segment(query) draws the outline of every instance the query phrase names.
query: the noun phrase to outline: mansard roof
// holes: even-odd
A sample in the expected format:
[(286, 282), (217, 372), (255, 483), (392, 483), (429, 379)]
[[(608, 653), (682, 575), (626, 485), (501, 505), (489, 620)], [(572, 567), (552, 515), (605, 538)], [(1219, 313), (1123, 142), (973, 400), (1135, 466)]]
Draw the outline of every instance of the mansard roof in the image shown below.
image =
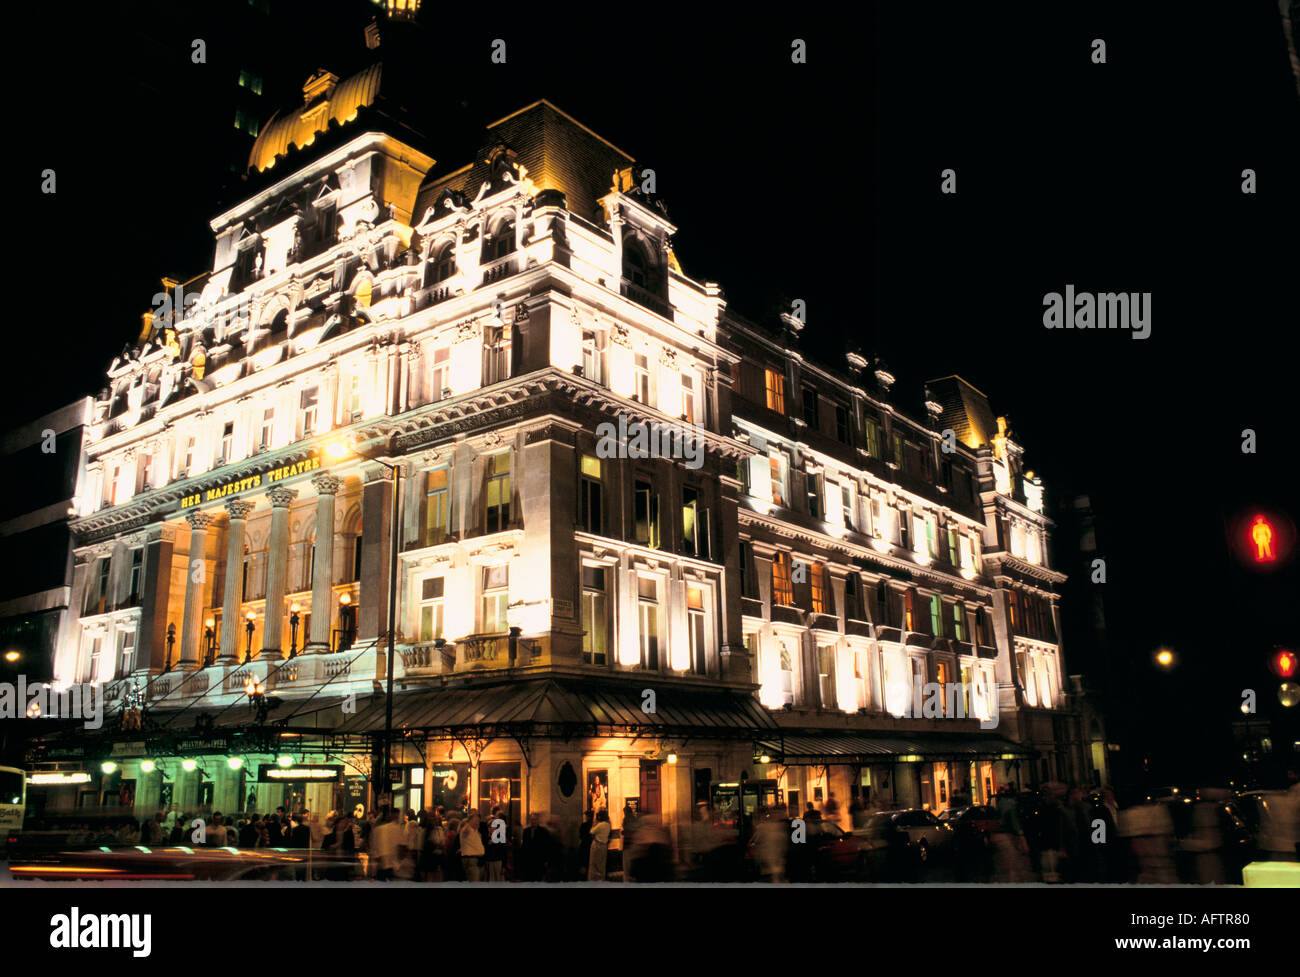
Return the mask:
[(522, 165), (538, 190), (557, 190), (564, 193), (568, 210), (590, 220), (597, 209), (597, 201), (612, 190), (615, 172), (633, 165), (635, 159), (543, 98), (489, 125), (487, 143), (476, 161), (450, 173), (434, 174), (422, 187), (417, 197), (414, 219), (419, 220), (444, 189), (452, 189), (472, 199), (482, 184), (492, 179), (493, 151), (499, 148), (511, 152), (515, 163)]

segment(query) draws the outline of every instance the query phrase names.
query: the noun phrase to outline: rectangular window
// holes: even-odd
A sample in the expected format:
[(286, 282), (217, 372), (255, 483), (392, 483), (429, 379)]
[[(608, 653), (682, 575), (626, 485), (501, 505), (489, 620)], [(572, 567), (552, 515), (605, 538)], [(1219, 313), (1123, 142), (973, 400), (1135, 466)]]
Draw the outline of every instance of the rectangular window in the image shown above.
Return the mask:
[(583, 376), (597, 383), (603, 383), (603, 376), (600, 345), (597, 333), (593, 331), (584, 331), (582, 342), (582, 360)]
[(585, 531), (595, 534), (600, 534), (602, 530), (602, 470), (601, 461), (598, 457), (582, 454), (581, 459), (580, 492), (579, 499), (579, 522)]
[(910, 549), (909, 539), (910, 535), (909, 530), (912, 519), (911, 512), (905, 507), (898, 509), (898, 523), (899, 533), (898, 544), (902, 549), (906, 550)]
[(361, 377), (357, 375), (353, 375), (350, 380), (349, 405), (349, 411), (350, 421), (354, 422), (360, 420), (363, 414), (362, 405)]
[(220, 442), (219, 454), (217, 460), (217, 464), (225, 464), (230, 462), (233, 458), (234, 426), (234, 422), (226, 422), (223, 427), (222, 436)]
[(828, 613), (829, 602), (826, 593), (827, 577), (821, 564), (815, 562), (811, 564), (810, 572), (811, 609), (814, 614), (824, 614)]
[(808, 387), (802, 387), (803, 418), (811, 430), (815, 431), (819, 429), (818, 395), (815, 389)]
[(1018, 633), (1018, 595), (1014, 592), (1008, 592), (1008, 598), (1009, 618), (1012, 631)]
[(781, 675), (781, 690), (783, 702), (787, 704), (794, 704), (794, 679), (793, 658), (784, 640), (778, 640), (779, 654), (779, 668)]
[(850, 572), (845, 579), (845, 619), (863, 620), (862, 615), (860, 584), (859, 575), (855, 572)]
[(143, 547), (138, 547), (131, 550), (131, 557), (128, 599), (131, 606), (139, 605), (141, 597), (141, 589), (143, 573)]
[(105, 557), (100, 560), (99, 569), (99, 595), (101, 603), (100, 613), (110, 605), (108, 600), (110, 583), (111, 561), (111, 557)]
[(880, 539), (883, 535), (883, 530), (881, 516), (881, 506), (879, 498), (872, 498), (869, 505), (871, 527), (870, 525), (870, 534), (875, 538)]
[(682, 416), (687, 423), (695, 423), (695, 402), (694, 379), (692, 375), (683, 372), (681, 376)]
[(769, 459), (770, 467), (771, 489), (772, 502), (783, 507), (786, 503), (785, 480), (786, 466), (783, 458), (771, 455)]
[(938, 554), (937, 545), (937, 520), (934, 514), (927, 514), (925, 517), (925, 531), (927, 547), (926, 551), (931, 558), (935, 558)]
[(430, 642), (443, 637), (445, 578), (439, 576), (424, 579), (421, 584), (420, 623), (420, 642)]
[(634, 399), (643, 404), (650, 404), (650, 376), (647, 358), (645, 354), (634, 354)]
[(915, 630), (914, 625), (914, 591), (909, 589), (904, 592), (904, 623), (906, 630), (911, 631)]
[(184, 471), (182, 474), (187, 476), (193, 470), (196, 445), (196, 437), (192, 435), (186, 439), (186, 447), (184, 457)]
[(791, 579), (791, 566), (789, 553), (779, 552), (773, 556), (772, 564), (773, 586), (773, 603), (782, 606), (794, 606), (793, 590)]
[(687, 584), (687, 595), (688, 638), (690, 645), (690, 669), (697, 674), (707, 674), (707, 639), (704, 588), (693, 584)]
[(808, 511), (811, 517), (815, 519), (821, 518), (822, 480), (822, 475), (810, 473), (806, 477), (806, 488)]
[(701, 512), (698, 490), (687, 485), (683, 490), (682, 519), (682, 539), (683, 553), (690, 556), (697, 556), (702, 555), (702, 551), (700, 531), (700, 520)]
[(299, 422), (301, 437), (308, 437), (316, 433), (318, 416), (318, 387), (312, 387), (301, 391), (299, 409)]
[(264, 409), (263, 414), (259, 446), (259, 450), (267, 450), (271, 448), (274, 443), (274, 429), (275, 409), (272, 407)]
[(437, 402), (451, 395), (450, 380), (449, 348), (439, 348), (433, 352), (429, 397), (430, 402)]
[(584, 566), (582, 567), (583, 605), (583, 662), (592, 665), (606, 665), (609, 637), (609, 624), (608, 599), (606, 585), (606, 567)]
[(784, 414), (784, 379), (781, 373), (771, 369), (765, 369), (765, 382), (766, 404), (767, 408), (778, 413)]
[(850, 444), (850, 435), (849, 412), (843, 405), (836, 405), (835, 409), (836, 431), (836, 437), (841, 443)]
[(820, 704), (824, 708), (833, 708), (835, 704), (834, 691), (834, 670), (835, 648), (831, 646), (818, 646), (817, 653)]
[(659, 624), (658, 579), (651, 577), (637, 577), (638, 595), (638, 622), (641, 666), (648, 669), (659, 669)]
[(930, 596), (930, 614), (931, 634), (937, 637), (943, 636), (942, 601), (938, 594)]
[(866, 446), (868, 453), (872, 458), (883, 459), (883, 437), (881, 427), (878, 421), (872, 417), (865, 417), (864, 422), (866, 441)]
[(966, 609), (964, 604), (958, 603), (953, 605), (953, 618), (954, 636), (958, 642), (962, 642), (966, 641), (966, 630), (965, 621)]
[(129, 676), (136, 668), (136, 634), (134, 630), (122, 632), (119, 653), (119, 676)]
[(753, 558), (752, 544), (747, 541), (741, 541), (739, 545), (740, 578), (741, 584), (741, 596), (755, 599), (757, 598), (755, 573)]
[(437, 545), (447, 540), (449, 529), (450, 502), (449, 485), (450, 469), (446, 467), (429, 470), (426, 475), (425, 534), (424, 546)]
[(959, 556), (957, 542), (957, 533), (954, 527), (950, 525), (947, 529), (948, 557), (949, 563), (954, 566), (959, 566)]
[(936, 662), (936, 682), (939, 688), (941, 709), (941, 714), (946, 717), (949, 709), (948, 692), (947, 684), (951, 681), (950, 668), (946, 662)]
[(892, 437), (893, 456), (892, 461), (895, 468), (902, 469), (904, 461), (904, 440), (900, 433), (895, 432)]
[(511, 455), (509, 451), (487, 458), (487, 482), (485, 495), (486, 519), (485, 531), (489, 533), (503, 531), (509, 526), (510, 520), (511, 490)]
[(636, 542), (656, 549), (660, 547), (659, 516), (659, 498), (650, 482), (638, 478), (634, 485), (634, 533)]
[(482, 633), (501, 633), (508, 630), (507, 610), (508, 606), (508, 566), (503, 564), (483, 568), (482, 583)]
[(88, 658), (82, 680), (84, 682), (94, 682), (98, 677), (99, 666), (102, 653), (102, 637), (94, 637), (91, 642)]
[(841, 506), (843, 514), (843, 520), (845, 528), (850, 531), (855, 531), (854, 518), (855, 514), (855, 510), (852, 487), (846, 484), (842, 484), (840, 488), (841, 490)]

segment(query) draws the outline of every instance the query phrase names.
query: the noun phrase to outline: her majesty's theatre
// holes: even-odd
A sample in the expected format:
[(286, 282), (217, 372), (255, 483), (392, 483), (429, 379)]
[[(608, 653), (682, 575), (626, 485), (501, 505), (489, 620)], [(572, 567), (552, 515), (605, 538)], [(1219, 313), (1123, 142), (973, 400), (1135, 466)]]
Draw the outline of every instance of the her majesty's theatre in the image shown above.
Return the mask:
[[(507, 805), (516, 823), (530, 812), (554, 813), (574, 833), (587, 807), (608, 807), (617, 828), (625, 802), (678, 826), (723, 783), (761, 781), (791, 804), (854, 799), (939, 810), (968, 797), (985, 801), (1001, 784), (1088, 778), (1057, 641), (1060, 574), (1051, 568), (1041, 482), (1020, 467), (1021, 448), (978, 390), (956, 376), (932, 382), (915, 417), (895, 405), (885, 364), (852, 354), (840, 368), (815, 364), (798, 353), (798, 317), (762, 326), (734, 314), (716, 284), (690, 279), (676, 261), (666, 208), (642, 187), (636, 160), (543, 100), (489, 125), (478, 155), (454, 169), (439, 165), (386, 97), (382, 62), (346, 79), (319, 72), (256, 139), (243, 202), (216, 217), (213, 268), (174, 289), (176, 311), (147, 317), (138, 344), (114, 360), (94, 409), (76, 514), (73, 609), (56, 651), (59, 684), (102, 683), (108, 700), (103, 729), (59, 731), (31, 745), (46, 810), (108, 804), (147, 814), (166, 801), (190, 812), (369, 806)], [(689, 431), (691, 458), (600, 445), (602, 429)], [(389, 668), (389, 577), (396, 581), (390, 770), (381, 785)]]

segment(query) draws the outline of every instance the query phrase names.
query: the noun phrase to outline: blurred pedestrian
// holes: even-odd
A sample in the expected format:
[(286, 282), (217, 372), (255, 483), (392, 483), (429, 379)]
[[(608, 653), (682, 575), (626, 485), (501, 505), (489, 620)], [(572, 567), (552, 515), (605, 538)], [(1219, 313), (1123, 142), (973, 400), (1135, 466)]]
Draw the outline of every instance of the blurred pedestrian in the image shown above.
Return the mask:
[(596, 821), (590, 832), (590, 851), (587, 875), (588, 881), (604, 881), (609, 841), (612, 830), (607, 811), (603, 809), (596, 814)]
[(479, 882), (482, 878), (482, 864), (485, 853), (485, 847), (481, 836), (478, 811), (470, 810), (467, 817), (459, 830), (460, 857), (466, 882)]

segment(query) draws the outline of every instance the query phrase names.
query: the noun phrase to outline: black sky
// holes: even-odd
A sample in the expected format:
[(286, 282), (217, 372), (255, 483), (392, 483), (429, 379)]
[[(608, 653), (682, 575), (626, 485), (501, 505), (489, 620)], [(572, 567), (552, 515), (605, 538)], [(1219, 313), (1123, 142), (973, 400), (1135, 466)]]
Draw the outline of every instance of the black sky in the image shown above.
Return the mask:
[[(1111, 640), (1134, 663), (1144, 745), (1174, 757), (1222, 729), (1191, 717), (1228, 718), (1271, 641), (1296, 641), (1296, 575), (1243, 579), (1229, 572), (1224, 515), (1263, 501), (1299, 511), (1290, 468), (1295, 422), (1300, 110), (1275, 1), (1243, 0), (1204, 8), (1164, 4), (1116, 6), (888, 4), (811, 20), (797, 8), (738, 7), (734, 16), (708, 18), (695, 8), (634, 8), (616, 22), (609, 6), (458, 9), (430, 23), (426, 85), (450, 133), (546, 97), (658, 172), (659, 188), (679, 229), (676, 252), (689, 276), (721, 282), (736, 308), (761, 320), (794, 297), (808, 302), (807, 350), (839, 360), (847, 343), (883, 354), (899, 378), (900, 401), (919, 401), (922, 381), (957, 371), (986, 392), (1027, 447), (1027, 461), (1056, 495), (1089, 493), (1102, 521)], [(289, 80), (265, 94), (268, 107), (293, 99), (309, 71), (356, 61), (370, 4), (275, 1), (277, 33), (231, 34), (230, 3), (48, 4), (24, 11), (22, 89), (11, 134), (25, 147), (9, 189), (27, 204), (8, 337), (24, 378), (5, 389), (5, 417), (16, 423), (100, 387), (107, 362), (134, 335), (162, 274), (185, 278), (209, 266), (220, 169), (209, 164), (232, 124), (221, 81), (188, 61), (191, 37), (211, 37), (223, 71), (247, 44)], [(1152, 338), (1043, 329), (1042, 296), (1069, 283), (1082, 290), (1152, 292)], [(1151, 684), (1145, 656), (1162, 641), (1179, 649), (1181, 666), (1168, 688)], [(809, 64), (790, 64), (791, 39), (808, 41)], [(39, 194), (40, 170), (57, 170), (58, 194)], [(941, 196), (939, 172), (957, 170), (958, 194)], [(1258, 454), (1240, 453), (1241, 429), (1257, 431)], [(506, 39), (508, 63), (490, 64), (489, 44)], [(1239, 192), (1245, 167), (1257, 170), (1259, 193)], [(1106, 40), (1107, 64), (1090, 62), (1093, 39)], [(457, 166), (439, 147), (440, 131), (429, 132), (433, 156)]]

